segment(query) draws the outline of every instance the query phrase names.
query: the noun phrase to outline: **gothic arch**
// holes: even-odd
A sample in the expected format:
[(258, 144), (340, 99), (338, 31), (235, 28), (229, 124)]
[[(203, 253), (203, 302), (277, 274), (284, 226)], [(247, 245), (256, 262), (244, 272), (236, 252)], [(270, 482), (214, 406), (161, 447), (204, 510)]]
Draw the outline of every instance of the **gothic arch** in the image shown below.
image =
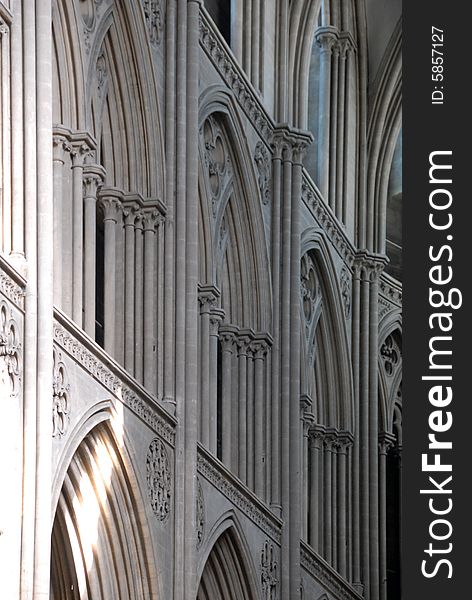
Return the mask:
[(386, 52), (384, 61), (379, 70), (380, 74), (374, 88), (373, 101), (368, 126), (367, 142), (368, 148), (367, 192), (367, 247), (379, 253), (385, 253), (386, 223), (386, 212), (389, 178), (394, 152), (401, 126), (401, 67), (402, 63), (401, 48), (401, 23), (399, 22), (393, 34), (392, 39)]
[[(379, 405), (379, 431), (393, 433), (394, 412), (399, 390), (401, 391), (402, 375), (401, 361), (402, 339), (402, 328), (401, 309), (396, 309), (388, 313), (382, 320), (379, 325)], [(392, 366), (396, 369), (389, 375), (387, 374), (382, 353), (382, 349), (389, 338), (391, 338), (396, 347), (389, 350), (398, 354), (397, 362)]]
[(260, 331), (268, 331), (271, 320), (271, 312), (268, 252), (262, 212), (262, 199), (251, 157), (254, 153), (248, 146), (233, 96), (222, 88), (216, 86), (207, 90), (202, 96), (200, 112), (199, 211), (200, 282), (218, 286), (222, 295), (221, 302), (226, 312), (225, 320), (230, 323)]
[(229, 510), (215, 525), (210, 533), (200, 562), (199, 577), (199, 584), (197, 600), (212, 600), (216, 598), (220, 600), (258, 600), (255, 571), (250, 561), (250, 553), (234, 513)]
[(106, 168), (106, 185), (116, 187), (125, 192), (139, 192), (146, 198), (164, 198), (164, 152), (159, 104), (157, 94), (157, 86), (143, 13), (139, 3), (117, 3), (102, 17), (89, 52), (87, 75), (88, 104), (86, 118), (88, 128), (97, 141), (97, 161)]
[[(301, 252), (302, 258), (308, 253), (312, 258), (318, 279), (321, 296), (321, 305), (317, 321), (312, 324), (312, 330), (305, 340), (309, 343), (302, 348), (302, 388), (309, 396), (312, 391), (315, 407), (315, 419), (319, 424), (353, 432), (353, 384), (346, 324), (346, 309), (343, 303), (340, 285), (332, 259), (323, 235), (319, 231), (307, 230), (301, 236)], [(309, 389), (309, 378), (314, 369), (314, 390)], [(310, 357), (308, 344), (313, 344), (316, 356)], [(316, 388), (323, 388), (324, 394), (316, 393)], [(324, 385), (322, 381), (329, 381), (330, 385)]]
[[(149, 598), (155, 600), (160, 597), (153, 553), (146, 525), (145, 510), (135, 475), (128, 459), (123, 440), (117, 439), (117, 432), (109, 422), (98, 422), (84, 437), (74, 453), (66, 472), (57, 504), (52, 534), (51, 581), (51, 596), (53, 600), (106, 600), (110, 598), (129, 600)], [(90, 423), (97, 420), (97, 413), (91, 417)]]
[(67, 2), (63, 0), (57, 0), (53, 3), (52, 18), (52, 49), (53, 65), (52, 69), (53, 81), (53, 125), (60, 124), (75, 130), (83, 129), (85, 125), (85, 116), (83, 100), (85, 96), (84, 62), (82, 54), (79, 28), (80, 16), (76, 15), (75, 3)]

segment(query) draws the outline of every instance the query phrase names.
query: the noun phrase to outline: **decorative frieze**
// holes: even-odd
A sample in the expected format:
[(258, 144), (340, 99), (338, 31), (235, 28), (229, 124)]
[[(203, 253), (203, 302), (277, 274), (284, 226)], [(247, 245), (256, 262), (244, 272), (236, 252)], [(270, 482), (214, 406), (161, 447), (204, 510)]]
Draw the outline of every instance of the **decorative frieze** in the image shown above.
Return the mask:
[(273, 544), (266, 540), (261, 553), (261, 582), (263, 594), (262, 596), (264, 600), (277, 600), (278, 596), (277, 592), (278, 584), (278, 566), (275, 557), (275, 550)]
[(19, 309), (23, 310), (24, 306), (24, 286), (19, 284), (19, 282), (23, 283), (20, 276), (16, 275), (16, 273), (3, 257), (0, 256), (0, 293), (10, 300)]
[(235, 506), (238, 508), (249, 518), (277, 544), (281, 544), (281, 528), (282, 524), (271, 512), (262, 510), (262, 503), (242, 485), (237, 480), (229, 471), (220, 465), (216, 468), (216, 464), (204, 455), (200, 448), (197, 460), (198, 472), (203, 476), (222, 494)]
[(172, 481), (169, 458), (165, 447), (162, 441), (158, 438), (154, 438), (151, 442), (147, 453), (146, 462), (147, 485), (150, 502), (153, 511), (158, 520), (162, 522), (166, 520), (170, 512), (171, 503)]
[(155, 401), (151, 398), (147, 399), (139, 395), (124, 383), (119, 376), (115, 374), (98, 358), (60, 324), (55, 321), (54, 328), (54, 341), (70, 356), (75, 360), (95, 379), (119, 399), (163, 439), (173, 446), (175, 441), (175, 434), (174, 427), (160, 415), (153, 405)]
[(227, 50), (222, 39), (208, 19), (205, 14), (201, 12), (199, 24), (200, 36), (200, 44), (228, 86), (234, 93), (236, 99), (256, 130), (263, 139), (269, 139), (273, 127), (270, 118), (263, 107), (253, 87), (248, 80)]
[(10, 388), (10, 397), (16, 397), (19, 393), (21, 382), (21, 344), (19, 328), (11, 309), (5, 301), (0, 301), (0, 373), (1, 383)]
[(362, 597), (352, 588), (348, 582), (331, 567), (317, 554), (303, 542), (301, 542), (301, 566), (326, 590), (337, 600), (362, 600)]
[(315, 189), (314, 185), (305, 173), (302, 185), (302, 198), (305, 204), (319, 225), (323, 230), (327, 238), (331, 243), (347, 266), (350, 268), (354, 260), (354, 248), (347, 236), (341, 224), (321, 198), (319, 192)]

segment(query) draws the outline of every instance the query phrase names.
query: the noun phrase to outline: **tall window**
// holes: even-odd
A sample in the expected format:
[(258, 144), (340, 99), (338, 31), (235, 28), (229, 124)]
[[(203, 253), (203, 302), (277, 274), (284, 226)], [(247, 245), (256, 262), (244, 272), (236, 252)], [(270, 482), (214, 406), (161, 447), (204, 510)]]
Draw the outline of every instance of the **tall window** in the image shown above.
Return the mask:
[(231, 0), (205, 0), (205, 7), (227, 43), (231, 45)]

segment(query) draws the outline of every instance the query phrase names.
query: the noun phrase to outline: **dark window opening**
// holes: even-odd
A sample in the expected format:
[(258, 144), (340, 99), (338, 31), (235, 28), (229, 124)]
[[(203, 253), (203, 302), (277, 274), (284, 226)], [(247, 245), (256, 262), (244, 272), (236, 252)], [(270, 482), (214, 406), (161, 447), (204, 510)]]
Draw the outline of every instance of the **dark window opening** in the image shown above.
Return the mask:
[(205, 7), (227, 43), (229, 46), (231, 43), (231, 0), (205, 0)]
[(99, 345), (103, 347), (104, 343), (104, 226), (101, 212), (97, 206), (96, 221), (96, 269), (95, 292), (96, 297), (95, 318), (95, 339)]
[(400, 546), (400, 532), (401, 528), (400, 515), (400, 456), (398, 447), (394, 447), (389, 450), (387, 454), (387, 470), (386, 474), (387, 496), (387, 596), (388, 600), (398, 600), (401, 596)]
[(218, 459), (222, 460), (222, 348), (221, 343), (218, 339), (217, 350), (217, 455)]

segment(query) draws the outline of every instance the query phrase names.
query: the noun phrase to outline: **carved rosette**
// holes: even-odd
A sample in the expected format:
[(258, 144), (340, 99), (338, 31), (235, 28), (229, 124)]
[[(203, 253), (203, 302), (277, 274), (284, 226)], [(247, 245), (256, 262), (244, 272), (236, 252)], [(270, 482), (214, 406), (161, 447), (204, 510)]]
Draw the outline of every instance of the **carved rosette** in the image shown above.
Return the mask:
[(199, 478), (197, 478), (196, 508), (196, 541), (197, 549), (200, 548), (204, 538), (205, 532), (205, 508), (203, 490)]
[(394, 373), (400, 361), (401, 352), (396, 343), (392, 335), (388, 335), (381, 347), (380, 354), (383, 360), (386, 374), (391, 377)]
[(65, 364), (63, 363), (61, 353), (54, 348), (53, 351), (53, 396), (52, 419), (52, 433), (53, 437), (60, 437), (66, 433), (70, 419), (70, 385), (68, 381), (68, 376)]
[(261, 197), (263, 204), (266, 205), (269, 203), (270, 195), (270, 156), (264, 144), (260, 140), (256, 145), (254, 155), (254, 160), (258, 175), (258, 180)]
[(20, 336), (18, 326), (13, 316), (13, 313), (5, 301), (0, 301), (0, 383), (10, 388), (10, 397), (16, 397), (19, 393), (21, 381), (21, 349)]
[(346, 267), (343, 267), (341, 271), (340, 280), (341, 293), (344, 309), (345, 317), (349, 318), (351, 310), (351, 299), (352, 295), (351, 288), (351, 277), (349, 272)]
[(231, 167), (230, 158), (226, 148), (222, 132), (216, 120), (213, 116), (209, 116), (206, 120), (201, 130), (201, 134), (204, 151), (204, 161), (209, 189), (211, 194), (212, 210), (213, 217), (216, 217), (218, 205), (220, 199), (228, 181), (231, 175)]
[(159, 45), (164, 24), (164, 20), (163, 9), (161, 0), (142, 0), (142, 4), (147, 28), (150, 42), (153, 45)]
[(301, 297), (305, 320), (307, 325), (311, 323), (314, 314), (317, 301), (321, 294), (319, 283), (317, 277), (313, 260), (308, 253), (302, 257), (300, 274), (301, 280)]
[(264, 600), (277, 600), (277, 588), (278, 584), (277, 567), (277, 563), (275, 559), (275, 554), (274, 547), (268, 540), (264, 544), (261, 554), (261, 581)]
[(171, 479), (170, 464), (166, 449), (162, 441), (155, 437), (151, 442), (148, 450), (146, 459), (147, 487), (152, 509), (158, 520), (162, 522), (166, 520), (170, 512), (172, 483)]

